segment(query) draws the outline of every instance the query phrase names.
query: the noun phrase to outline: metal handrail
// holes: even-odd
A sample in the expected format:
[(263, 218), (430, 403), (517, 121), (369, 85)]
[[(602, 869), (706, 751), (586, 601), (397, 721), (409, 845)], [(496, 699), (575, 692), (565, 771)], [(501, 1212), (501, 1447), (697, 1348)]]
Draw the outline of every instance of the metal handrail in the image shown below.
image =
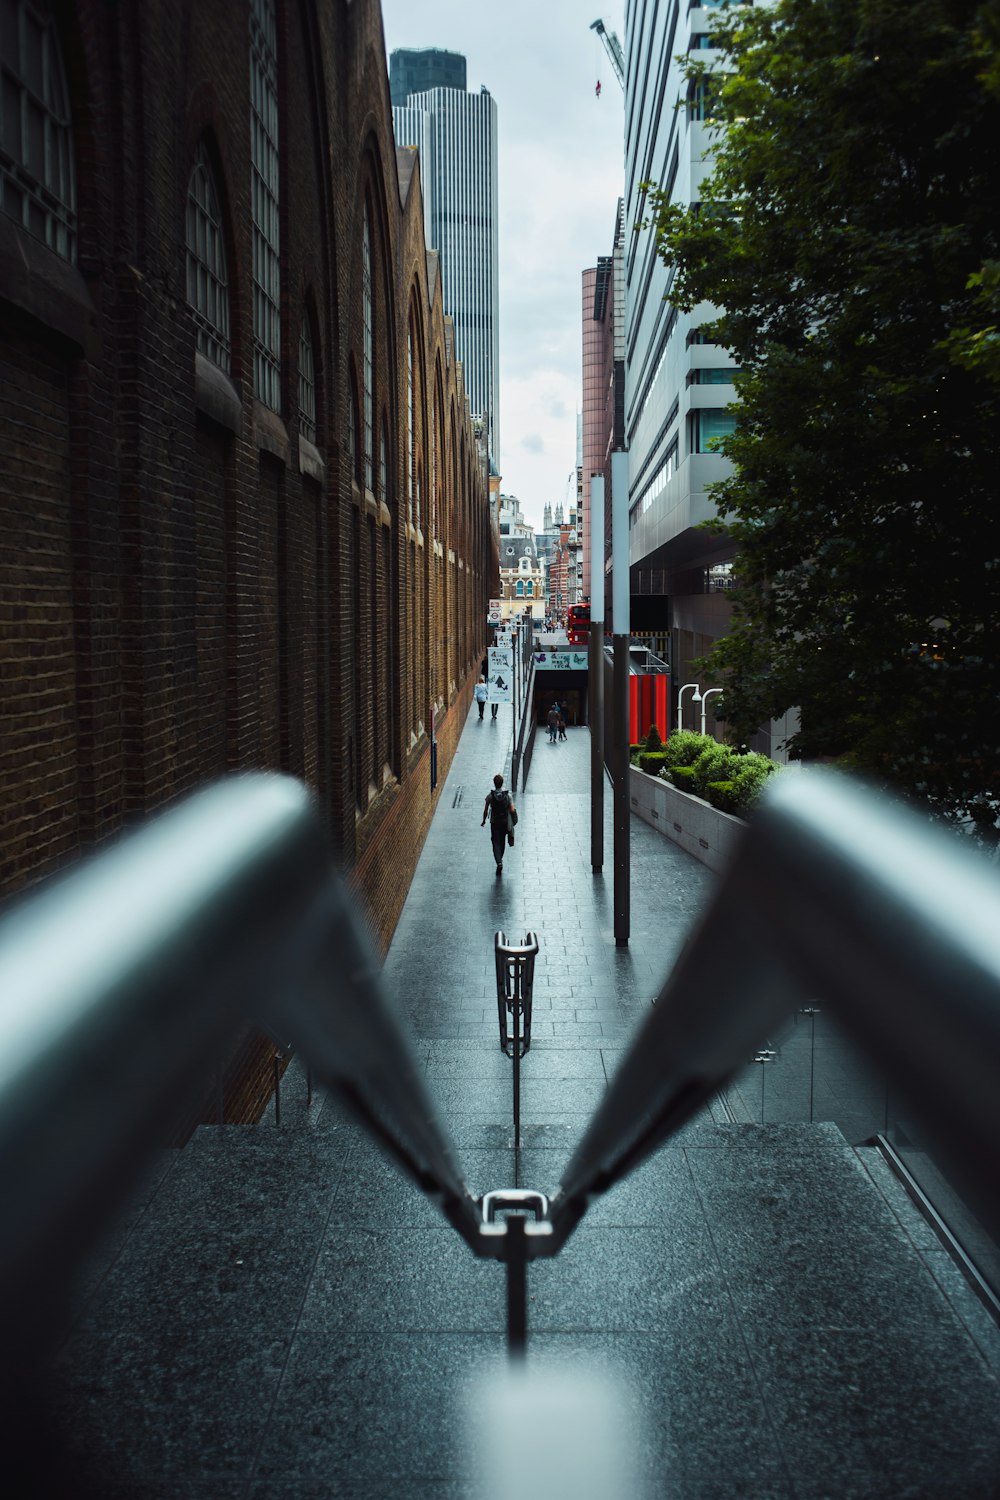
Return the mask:
[(377, 964), (356, 911), (331, 867), (319, 821), (305, 788), (283, 777), (240, 776), (189, 799), (87, 866), (24, 902), (0, 926), (0, 1302), (9, 1347), (37, 1344), (37, 1317), (100, 1228), (101, 1211), (138, 1168), (192, 1067), (236, 1020), (249, 1013), (301, 1050), (321, 1078), (342, 1092), (478, 1255), (506, 1261), (513, 1300), (522, 1299), (526, 1260), (558, 1252), (594, 1197), (624, 1177), (735, 1074), (760, 1042), (806, 997), (834, 1003), (842, 1020), (932, 1133), (986, 1225), (1000, 1232), (1000, 949), (996, 867), (834, 774), (803, 773), (777, 778), (747, 830), (710, 909), (692, 937), (573, 1154), (553, 1201), (519, 1190), (532, 1218), (498, 1218), (495, 1193), (475, 1201), (464, 1183), (398, 1020), (382, 995)]
[(0, 1312), (9, 1343), (38, 1344), (38, 1318), (97, 1236), (108, 1208), (120, 1198), (171, 1121), (199, 1063), (203, 1066), (239, 1021), (251, 1016), (302, 1050), (327, 1081), (340, 1085), (409, 1172), (431, 1193), (468, 1239), (478, 1232), (480, 1213), (463, 1182), (400, 1028), (381, 999), (377, 965), (355, 911), (335, 874), (313, 801), (302, 784), (276, 775), (245, 775), (221, 783), (176, 806), (111, 849), (19, 904), (0, 924)]
[(742, 840), (713, 902), (661, 991), (568, 1164), (550, 1208), (553, 1237), (543, 1253), (552, 1253), (565, 1241), (592, 1198), (622, 1179), (740, 1070), (759, 1042), (807, 997), (831, 1003), (842, 1023), (922, 1123), (985, 1226), (1000, 1236), (1000, 941), (1000, 883), (994, 866), (958, 840), (834, 772), (813, 771), (776, 777)]

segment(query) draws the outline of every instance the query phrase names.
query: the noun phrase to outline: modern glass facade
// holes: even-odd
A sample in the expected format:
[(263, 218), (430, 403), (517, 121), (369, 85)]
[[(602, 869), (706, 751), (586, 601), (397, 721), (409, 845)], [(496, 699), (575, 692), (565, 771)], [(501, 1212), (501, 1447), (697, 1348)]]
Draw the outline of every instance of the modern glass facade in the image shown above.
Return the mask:
[[(462, 363), (472, 413), (487, 420), (489, 455), (496, 462), (499, 452), (498, 343), (499, 339), (497, 105), (485, 88), (476, 94), (454, 87), (437, 87), (410, 95), (405, 104), (392, 109), (397, 146), (416, 146), (420, 152), (427, 244), (440, 253), (444, 310), (454, 318), (456, 355)], [(406, 54), (393, 53), (394, 60)]]
[[(648, 230), (628, 237), (625, 258), (626, 339), (625, 423), (630, 459), (630, 559), (634, 592), (649, 593), (654, 586), (668, 593), (675, 681), (688, 681), (687, 662), (707, 649), (728, 625), (728, 603), (724, 594), (693, 588), (706, 569), (732, 554), (727, 540), (699, 529), (715, 513), (706, 486), (725, 475), (729, 463), (716, 451), (718, 440), (733, 427), (725, 408), (734, 399), (732, 354), (706, 341), (699, 329), (713, 314), (706, 304), (680, 315), (664, 300), (673, 277), (657, 256), (653, 234)], [(704, 61), (711, 61), (712, 6), (688, 4), (688, 0), (627, 0), (625, 19), (626, 90), (625, 101), (627, 224), (638, 223), (649, 209), (641, 183), (654, 181), (682, 206), (698, 200), (700, 183), (709, 171), (710, 124), (704, 122), (705, 102), (700, 95), (691, 100), (677, 58), (696, 46)]]
[(460, 54), (441, 49), (427, 48), (423, 49), (398, 49), (391, 52), (389, 70), (391, 103), (394, 107), (404, 105), (411, 95), (428, 91), (435, 88), (449, 88), (465, 92), (467, 85), (467, 71), (466, 58)]

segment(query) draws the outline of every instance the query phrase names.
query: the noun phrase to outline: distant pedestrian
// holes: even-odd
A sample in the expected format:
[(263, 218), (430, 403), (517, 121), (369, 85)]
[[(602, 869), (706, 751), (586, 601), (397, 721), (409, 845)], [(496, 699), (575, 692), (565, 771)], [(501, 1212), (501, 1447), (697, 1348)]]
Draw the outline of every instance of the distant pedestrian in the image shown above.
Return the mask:
[(565, 711), (561, 710), (558, 717), (558, 739), (562, 741), (567, 741)]
[(499, 703), (495, 700), (491, 700), (490, 704), (491, 710), (491, 720), (497, 720)]
[[(485, 798), (481, 826), (485, 825), (488, 816), (490, 820), (490, 833), (496, 866), (496, 876), (502, 875), (503, 856), (507, 844), (509, 827), (517, 821), (517, 812), (509, 792), (503, 790), (503, 775), (498, 773), (493, 778), (493, 788)], [(513, 842), (512, 828), (510, 842)]]
[(484, 676), (480, 676), (479, 682), (475, 685), (474, 694), (475, 700), (478, 706), (479, 719), (483, 721), (485, 705), (488, 699), (488, 686)]
[(557, 734), (559, 719), (557, 708), (554, 704), (547, 713), (547, 724), (550, 743), (555, 743)]

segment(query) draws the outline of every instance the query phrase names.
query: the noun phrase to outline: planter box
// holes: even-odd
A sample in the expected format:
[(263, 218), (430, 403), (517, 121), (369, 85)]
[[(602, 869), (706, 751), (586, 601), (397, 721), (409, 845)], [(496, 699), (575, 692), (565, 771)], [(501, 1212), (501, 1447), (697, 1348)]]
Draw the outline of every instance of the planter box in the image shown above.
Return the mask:
[(734, 842), (746, 825), (743, 819), (716, 809), (702, 800), (634, 767), (630, 767), (630, 810), (714, 871), (720, 872), (728, 866)]

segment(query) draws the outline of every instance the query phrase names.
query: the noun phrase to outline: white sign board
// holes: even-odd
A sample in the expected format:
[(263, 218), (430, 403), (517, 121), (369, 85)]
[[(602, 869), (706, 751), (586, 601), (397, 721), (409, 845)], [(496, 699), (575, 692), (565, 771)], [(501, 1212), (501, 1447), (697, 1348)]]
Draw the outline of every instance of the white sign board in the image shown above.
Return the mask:
[(512, 649), (505, 647), (488, 649), (488, 679), (489, 699), (490, 703), (509, 703), (513, 701), (514, 666)]
[(502, 600), (496, 599), (490, 599), (488, 605), (488, 621), (492, 624), (497, 624), (501, 621), (502, 615)]
[(534, 659), (536, 670), (586, 670), (588, 666), (588, 653), (584, 651), (567, 650), (569, 651), (539, 651), (534, 653)]
[(513, 649), (514, 643), (513, 631), (497, 630), (494, 637), (494, 647), (499, 648), (506, 648)]

